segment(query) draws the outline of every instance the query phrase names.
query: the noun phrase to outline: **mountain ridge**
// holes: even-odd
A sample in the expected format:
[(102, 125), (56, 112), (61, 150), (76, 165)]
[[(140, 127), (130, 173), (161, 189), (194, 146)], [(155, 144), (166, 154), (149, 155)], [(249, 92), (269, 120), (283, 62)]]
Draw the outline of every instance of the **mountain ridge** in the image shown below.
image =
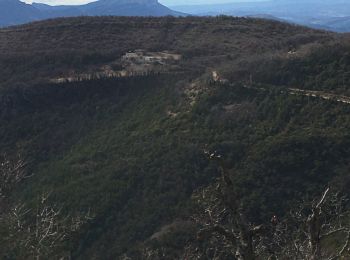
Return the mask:
[(174, 11), (161, 4), (156, 0), (101, 0), (82, 5), (70, 6), (69, 5), (53, 6), (34, 2), (32, 5), (24, 3), (18, 0), (0, 0), (0, 26), (8, 26), (21, 24), (45, 19), (63, 17), (88, 16), (102, 16), (106, 15), (127, 16), (180, 16), (182, 13)]
[(22, 2), (18, 0), (1, 0), (0, 3), (0, 26), (9, 25), (19, 24), (28, 22), (44, 18), (42, 12), (31, 5)]
[(308, 0), (302, 1), (280, 0), (273, 0), (275, 1), (246, 2), (227, 3), (219, 4), (193, 5), (172, 6), (173, 9), (178, 11), (187, 13), (193, 15), (207, 15), (212, 16), (221, 15), (238, 16), (271, 15), (287, 22), (294, 23), (317, 29), (322, 29), (340, 32), (349, 32), (350, 28), (349, 21), (344, 21), (338, 20), (344, 17), (350, 16), (350, 6), (348, 1), (340, 0), (336, 0), (332, 1), (328, 0)]

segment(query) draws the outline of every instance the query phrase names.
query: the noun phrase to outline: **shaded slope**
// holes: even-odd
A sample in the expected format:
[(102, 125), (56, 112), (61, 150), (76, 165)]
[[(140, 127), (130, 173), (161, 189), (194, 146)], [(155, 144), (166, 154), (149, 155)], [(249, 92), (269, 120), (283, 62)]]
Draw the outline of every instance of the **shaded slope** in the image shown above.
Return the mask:
[[(206, 159), (203, 150), (218, 150), (226, 158), (238, 192), (245, 203), (251, 220), (257, 223), (270, 220), (272, 213), (282, 215), (303, 197), (320, 192), (329, 183), (345, 190), (349, 188), (349, 105), (337, 102), (288, 95), (283, 89), (291, 84), (301, 60), (305, 66), (300, 75), (300, 82), (323, 72), (339, 76), (349, 63), (348, 59), (341, 60), (339, 53), (348, 48), (337, 35), (260, 19), (210, 18), (88, 18), (84, 17), (41, 22), (0, 31), (0, 64), (2, 69), (0, 95), (0, 152), (11, 155), (21, 153), (29, 161), (28, 172), (35, 174), (17, 186), (11, 197), (12, 206), (23, 201), (35, 210), (38, 197), (44, 192), (51, 192), (50, 202), (59, 205), (64, 213), (73, 215), (80, 212), (93, 212), (93, 218), (76, 233), (62, 242), (58, 255), (82, 259), (119, 259), (125, 254), (141, 260), (142, 244), (165, 226), (177, 219), (186, 219), (193, 209), (190, 200), (193, 191), (214, 181), (218, 174), (217, 166)], [(182, 74), (85, 81), (66, 84), (48, 84), (46, 80), (71, 70), (83, 71), (116, 59), (128, 51), (141, 48), (156, 51), (167, 49), (185, 55), (181, 64), (186, 72)], [(158, 241), (171, 249), (166, 258), (176, 259), (178, 250), (196, 236), (189, 231), (184, 236), (171, 234), (170, 240)], [(233, 84), (212, 81), (212, 70), (224, 72)], [(0, 248), (10, 248), (3, 253), (14, 258), (20, 253), (10, 247), (15, 244), (7, 241)], [(341, 44), (336, 56), (332, 51), (334, 44)], [(244, 87), (249, 81), (256, 89)], [(294, 47), (298, 56), (290, 56), (289, 52), (294, 53)], [(320, 65), (314, 72), (314, 63)], [(0, 225), (0, 232), (7, 228)]]
[[(280, 91), (261, 92), (237, 86), (211, 85), (191, 108), (182, 94), (182, 87), (192, 76), (181, 75), (181, 79), (174, 77), (140, 78), (132, 80), (104, 80), (61, 85), (48, 85), (15, 92), (2, 92), (2, 96), (11, 94), (17, 105), (8, 104), (1, 109), (1, 134), (2, 152), (14, 153), (14, 146), (31, 160), (30, 171), (36, 174), (20, 185), (14, 195), (30, 205), (35, 205), (37, 196), (43, 192), (51, 191), (51, 200), (72, 214), (91, 210), (94, 214), (92, 221), (81, 229), (78, 236), (69, 239), (69, 246), (64, 247), (77, 259), (118, 258), (124, 253), (133, 254), (133, 250), (138, 248), (138, 243), (146, 240), (164, 225), (171, 223), (176, 218), (185, 218), (192, 209), (188, 199), (196, 188), (214, 181), (217, 174), (217, 165), (208, 163), (203, 152), (206, 148), (219, 150), (229, 162), (237, 189), (245, 202), (251, 219), (258, 223), (277, 213), (281, 215), (292, 205), (306, 194), (313, 194), (320, 191), (328, 183), (337, 183), (341, 188), (347, 185), (346, 178), (350, 153), (347, 133), (342, 130), (350, 127), (348, 116), (350, 106), (320, 100), (281, 95)], [(176, 112), (176, 117), (170, 115), (168, 111)], [(177, 246), (171, 243), (166, 246)]]

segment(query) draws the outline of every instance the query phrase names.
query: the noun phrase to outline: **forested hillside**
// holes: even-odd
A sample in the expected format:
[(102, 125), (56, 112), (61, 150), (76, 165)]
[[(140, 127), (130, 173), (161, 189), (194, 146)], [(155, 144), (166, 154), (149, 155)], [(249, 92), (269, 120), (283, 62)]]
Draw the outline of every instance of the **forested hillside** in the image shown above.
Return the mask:
[[(208, 158), (207, 152), (218, 154), (232, 182), (232, 188), (250, 223), (257, 225), (270, 222), (272, 216), (284, 218), (303, 201), (319, 197), (327, 186), (343, 195), (349, 195), (350, 119), (350, 104), (336, 100), (348, 94), (350, 48), (347, 35), (340, 35), (266, 20), (222, 17), (210, 18), (120, 18), (112, 17), (86, 18), (52, 20), (0, 30), (0, 176), (2, 180), (0, 188), (0, 259), (58, 259), (70, 257), (74, 259), (184, 259), (186, 250), (198, 244), (198, 223), (193, 221), (193, 216), (199, 214), (196, 196), (200, 190), (215, 186), (221, 173), (218, 163)], [(97, 78), (55, 82), (57, 78), (69, 79), (76, 75), (90, 75), (107, 67), (112, 71), (125, 69), (125, 55), (133, 56), (140, 48), (145, 53), (173, 53), (182, 58), (171, 62), (153, 61), (165, 69), (157, 72), (147, 69), (137, 75), (117, 76), (111, 72)], [(333, 94), (335, 98), (328, 99), (291, 89)], [(327, 250), (337, 249), (342, 242), (341, 236), (338, 242), (331, 243)], [(211, 251), (202, 259), (214, 259)]]

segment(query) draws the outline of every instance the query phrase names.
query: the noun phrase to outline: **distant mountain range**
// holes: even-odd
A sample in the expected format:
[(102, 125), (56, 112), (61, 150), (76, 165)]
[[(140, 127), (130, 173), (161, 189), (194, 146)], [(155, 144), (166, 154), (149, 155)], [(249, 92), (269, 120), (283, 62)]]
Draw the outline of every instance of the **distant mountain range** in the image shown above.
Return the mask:
[(325, 29), (340, 32), (350, 32), (350, 0), (273, 0), (259, 1), (259, 2), (251, 0), (251, 2), (247, 2), (205, 5), (195, 5), (173, 6), (172, 9), (182, 12), (194, 15), (229, 15), (238, 16), (259, 17), (285, 21), (303, 25), (318, 29)]
[(30, 21), (37, 20), (43, 17), (41, 11), (30, 5), (24, 3), (17, 0), (0, 0), (0, 26), (4, 26), (9, 25), (25, 23)]
[(227, 15), (237, 16), (256, 17), (299, 24), (318, 29), (323, 29), (341, 32), (350, 32), (350, 0), (273, 0), (229, 3), (225, 4), (173, 6), (171, 9), (159, 3), (158, 0), (101, 0), (87, 4), (75, 6), (52, 6), (38, 3), (26, 4), (18, 0), (0, 0), (0, 27), (13, 25), (51, 18), (60, 17), (89, 16), (104, 16), (108, 15), (121, 16), (179, 16), (187, 14), (198, 16), (204, 16)]
[(181, 13), (172, 10), (161, 4), (156, 0), (99, 0), (99, 1), (83, 5), (75, 6), (52, 6), (44, 4), (34, 3), (32, 5), (24, 3), (18, 0), (0, 0), (0, 26), (7, 26), (19, 24), (51, 18), (60, 17), (85, 16), (100, 16), (105, 15), (128, 16), (165, 16), (169, 15), (176, 16), (182, 15)]

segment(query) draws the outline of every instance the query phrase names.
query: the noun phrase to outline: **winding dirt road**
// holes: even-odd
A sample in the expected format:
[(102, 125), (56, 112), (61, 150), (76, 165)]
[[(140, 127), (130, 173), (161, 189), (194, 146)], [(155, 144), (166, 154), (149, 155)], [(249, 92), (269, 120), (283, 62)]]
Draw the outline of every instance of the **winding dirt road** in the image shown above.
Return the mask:
[(332, 100), (338, 102), (344, 103), (346, 104), (350, 104), (350, 97), (342, 95), (339, 95), (331, 93), (326, 93), (322, 91), (317, 91), (305, 90), (294, 88), (288, 88), (290, 94), (295, 95), (301, 95), (311, 97), (320, 98), (326, 100)]

